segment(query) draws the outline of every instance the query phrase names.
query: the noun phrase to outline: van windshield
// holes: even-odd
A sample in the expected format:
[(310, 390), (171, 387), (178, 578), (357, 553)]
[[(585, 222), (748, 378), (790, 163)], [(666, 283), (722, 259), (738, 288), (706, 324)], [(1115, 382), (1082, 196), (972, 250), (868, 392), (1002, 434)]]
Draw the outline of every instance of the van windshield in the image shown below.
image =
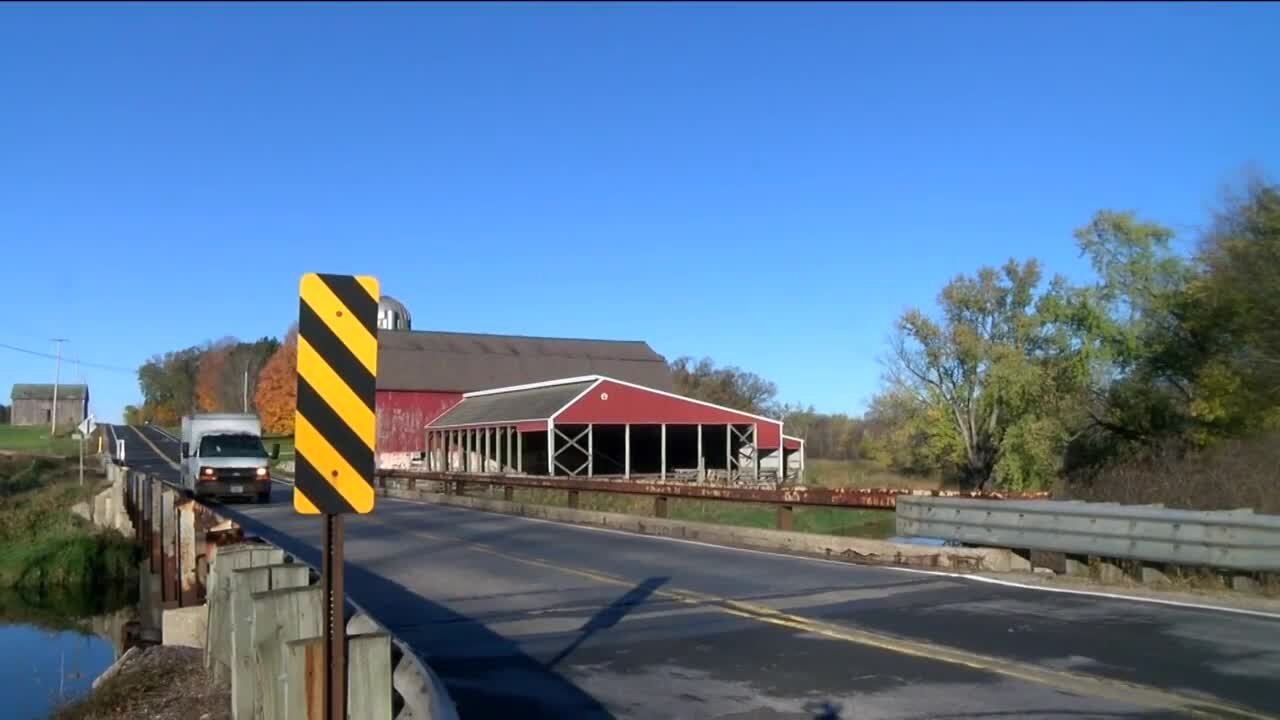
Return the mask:
[(207, 435), (201, 439), (199, 450), (199, 457), (240, 457), (267, 458), (268, 456), (259, 437), (246, 434), (233, 434), (229, 435)]

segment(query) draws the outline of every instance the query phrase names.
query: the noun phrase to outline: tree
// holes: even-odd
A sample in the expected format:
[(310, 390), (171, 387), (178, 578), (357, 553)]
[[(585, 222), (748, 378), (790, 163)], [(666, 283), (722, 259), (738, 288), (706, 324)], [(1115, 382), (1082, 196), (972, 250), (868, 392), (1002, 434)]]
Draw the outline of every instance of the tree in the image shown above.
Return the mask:
[(254, 395), (255, 404), (265, 430), (272, 433), (289, 434), (293, 432), (296, 407), (297, 377), (296, 365), (297, 357), (297, 330), (296, 325), (289, 330), (284, 342), (269, 359), (259, 376)]
[(230, 351), (229, 345), (225, 342), (207, 349), (200, 357), (195, 386), (195, 401), (197, 409), (204, 412), (226, 411), (230, 409), (225, 403), (221, 390), (226, 372), (228, 355)]
[(142, 415), (144, 420), (163, 425), (177, 424), (179, 418), (196, 408), (195, 389), (201, 351), (197, 346), (186, 349), (155, 356), (139, 368), (138, 376), (143, 398)]
[[(1031, 463), (1004, 457), (1006, 431), (1017, 426), (1017, 436), (1042, 438), (1057, 434), (1040, 427), (1034, 431), (1021, 423), (1045, 423), (1045, 391), (1053, 388), (1059, 376), (1047, 338), (1045, 319), (1036, 306), (1036, 288), (1040, 280), (1039, 266), (1033, 259), (1020, 264), (1011, 260), (1000, 269), (983, 268), (973, 277), (959, 276), (948, 284), (939, 295), (941, 319), (934, 319), (917, 309), (908, 310), (898, 322), (889, 363), (890, 384), (899, 392), (909, 393), (924, 411), (915, 416), (932, 417), (953, 427), (960, 446), (962, 483), (985, 488), (997, 479), (1006, 485), (1023, 486), (1044, 481), (1030, 478), (1021, 468), (1048, 464), (1044, 459)], [(1019, 443), (1019, 450), (1043, 451), (1041, 441)], [(934, 429), (935, 438), (947, 435)]]
[(710, 358), (704, 358), (695, 362), (691, 357), (681, 357), (670, 363), (676, 392), (684, 396), (756, 414), (770, 412), (777, 393), (777, 386), (757, 375), (734, 366), (717, 367)]
[(1280, 188), (1252, 177), (1242, 197), (1229, 197), (1201, 242), (1197, 256), (1198, 277), (1189, 284), (1184, 305), (1180, 309), (1181, 335), (1190, 339), (1199, 353), (1181, 366), (1195, 389), (1188, 408), (1202, 440), (1280, 427)]

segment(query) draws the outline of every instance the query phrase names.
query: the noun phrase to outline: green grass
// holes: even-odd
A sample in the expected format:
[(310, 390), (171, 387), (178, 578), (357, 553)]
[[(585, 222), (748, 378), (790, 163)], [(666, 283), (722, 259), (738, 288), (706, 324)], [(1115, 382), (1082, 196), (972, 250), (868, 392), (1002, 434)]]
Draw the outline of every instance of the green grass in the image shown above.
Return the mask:
[[(50, 428), (46, 425), (26, 426), (0, 425), (0, 450), (5, 450), (42, 455), (79, 456), (79, 441), (70, 436), (70, 431), (59, 431), (59, 437), (50, 437)], [(86, 452), (96, 448), (96, 444), (92, 449), (86, 444)]]
[[(793, 531), (882, 539), (895, 535), (895, 516), (893, 511), (832, 508), (797, 508), (793, 515)], [(767, 505), (673, 498), (668, 503), (668, 514), (671, 519), (760, 528), (777, 528), (777, 509)], [(653, 515), (653, 501), (651, 497), (584, 492), (579, 495), (579, 509), (639, 515)], [(516, 488), (514, 498), (516, 502), (567, 507), (567, 493), (563, 491)]]
[(867, 460), (807, 459), (805, 470), (805, 486), (837, 487), (933, 489), (944, 489), (944, 484), (938, 476), (926, 476), (904, 475)]
[(74, 464), (69, 462), (37, 459), (0, 458), (0, 586), (38, 589), (71, 586), (101, 587), (120, 579), (132, 578), (136, 572), (137, 545), (119, 533), (98, 531), (69, 510), (73, 504), (88, 499), (98, 488), (92, 485), (78, 486)]
[(276, 464), (295, 460), (295, 445), (293, 436), (280, 436), (264, 435), (263, 440), (263, 445), (269, 454), (271, 452), (273, 444), (279, 443), (280, 447), (280, 452)]

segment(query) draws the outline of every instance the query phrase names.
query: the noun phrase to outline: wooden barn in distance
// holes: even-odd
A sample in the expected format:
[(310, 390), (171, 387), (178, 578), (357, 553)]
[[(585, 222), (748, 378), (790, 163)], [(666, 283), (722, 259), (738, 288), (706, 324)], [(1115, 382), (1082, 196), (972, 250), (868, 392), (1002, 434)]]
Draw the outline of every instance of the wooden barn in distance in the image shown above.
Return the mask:
[(377, 451), (379, 468), (405, 468), (416, 466), (426, 453), (426, 433), (428, 425), (462, 401), (465, 393), (599, 374), (663, 392), (674, 390), (666, 359), (643, 341), (623, 341), (549, 338), (446, 332), (380, 329), (378, 333), (377, 414)]

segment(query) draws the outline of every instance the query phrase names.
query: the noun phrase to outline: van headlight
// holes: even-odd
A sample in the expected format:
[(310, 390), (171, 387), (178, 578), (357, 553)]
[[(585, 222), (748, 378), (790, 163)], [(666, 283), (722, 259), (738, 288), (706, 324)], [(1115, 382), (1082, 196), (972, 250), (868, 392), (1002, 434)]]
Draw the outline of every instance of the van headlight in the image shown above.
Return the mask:
[(263, 467), (256, 468), (256, 476), (259, 478), (264, 478), (268, 477), (269, 472), (267, 468)]

